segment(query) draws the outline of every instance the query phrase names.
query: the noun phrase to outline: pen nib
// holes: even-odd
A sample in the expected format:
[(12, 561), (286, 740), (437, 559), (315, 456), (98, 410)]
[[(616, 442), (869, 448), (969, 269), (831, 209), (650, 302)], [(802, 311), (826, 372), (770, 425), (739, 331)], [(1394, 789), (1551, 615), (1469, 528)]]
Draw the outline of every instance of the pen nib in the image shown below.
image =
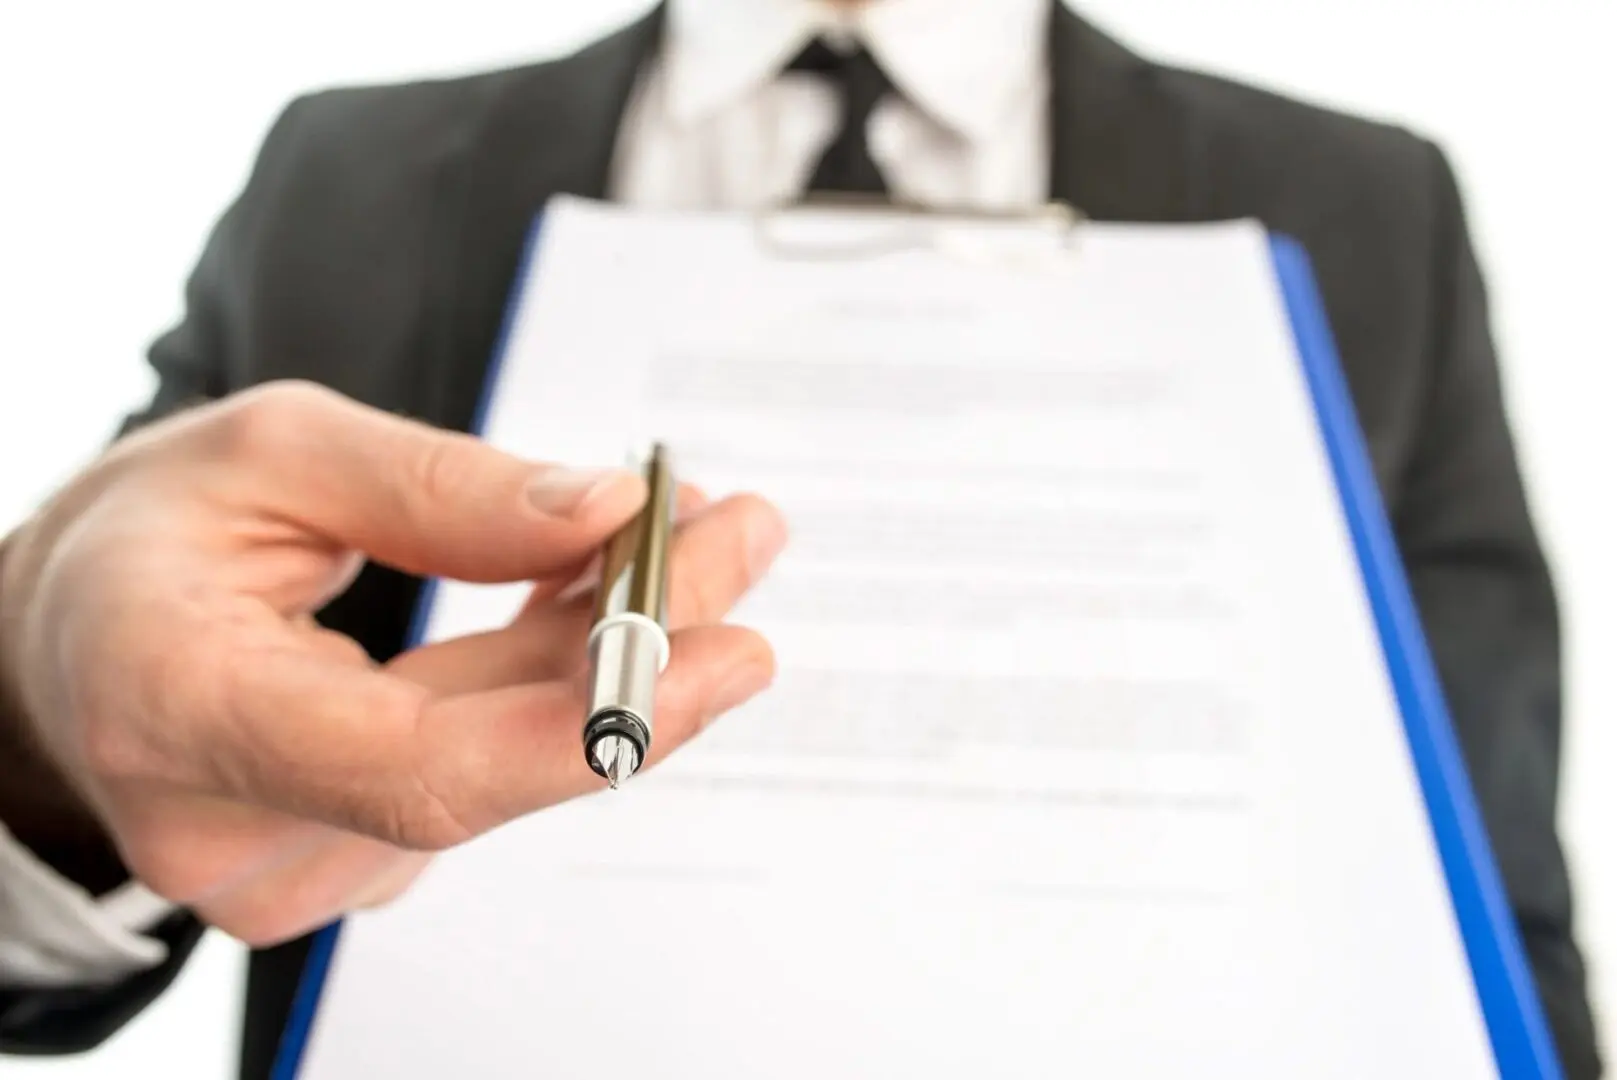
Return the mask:
[(607, 735), (594, 744), (592, 751), (596, 768), (608, 781), (610, 788), (615, 790), (635, 773), (640, 763), (638, 750), (630, 740), (618, 735)]

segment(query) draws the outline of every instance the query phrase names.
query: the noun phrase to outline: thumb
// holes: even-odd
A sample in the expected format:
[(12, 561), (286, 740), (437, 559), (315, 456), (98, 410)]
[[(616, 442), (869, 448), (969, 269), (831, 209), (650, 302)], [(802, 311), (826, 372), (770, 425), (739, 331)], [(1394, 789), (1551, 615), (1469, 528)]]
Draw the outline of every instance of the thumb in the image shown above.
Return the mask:
[(262, 386), (227, 403), (217, 420), (230, 431), (231, 465), (246, 465), (268, 482), (269, 511), (335, 543), (410, 574), (485, 583), (528, 580), (572, 567), (588, 557), (638, 510), (647, 494), (643, 479), (628, 470), (581, 470), (521, 460), (470, 437), (374, 409), (313, 384), (279, 383)]

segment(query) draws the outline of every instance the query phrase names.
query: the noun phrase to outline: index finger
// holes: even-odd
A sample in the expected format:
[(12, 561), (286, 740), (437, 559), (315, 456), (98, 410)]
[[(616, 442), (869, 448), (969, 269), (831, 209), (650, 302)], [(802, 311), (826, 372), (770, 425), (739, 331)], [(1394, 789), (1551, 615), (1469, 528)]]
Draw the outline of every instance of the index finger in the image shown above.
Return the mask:
[[(585, 559), (634, 514), (646, 497), (645, 481), (632, 471), (581, 469), (519, 459), (466, 434), (443, 430), (364, 405), (314, 384), (286, 383), (264, 385), (221, 404), (205, 428), (214, 439), (218, 497), (237, 506), (252, 498), (270, 503), (242, 508), (294, 522), (318, 536), (410, 574), (485, 583), (548, 577)], [(260, 482), (242, 485), (244, 470)]]

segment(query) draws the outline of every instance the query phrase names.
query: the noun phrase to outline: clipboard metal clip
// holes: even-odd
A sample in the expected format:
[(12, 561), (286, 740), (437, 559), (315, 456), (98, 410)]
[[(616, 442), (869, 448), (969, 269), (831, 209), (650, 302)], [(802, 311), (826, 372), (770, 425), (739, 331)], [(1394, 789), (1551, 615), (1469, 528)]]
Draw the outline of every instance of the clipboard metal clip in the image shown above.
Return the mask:
[(775, 257), (797, 261), (835, 262), (878, 258), (906, 253), (927, 252), (998, 264), (1047, 266), (1068, 261), (1077, 252), (1086, 216), (1066, 203), (1052, 202), (1029, 211), (936, 206), (853, 195), (819, 196), (764, 209), (754, 217), (760, 247)]

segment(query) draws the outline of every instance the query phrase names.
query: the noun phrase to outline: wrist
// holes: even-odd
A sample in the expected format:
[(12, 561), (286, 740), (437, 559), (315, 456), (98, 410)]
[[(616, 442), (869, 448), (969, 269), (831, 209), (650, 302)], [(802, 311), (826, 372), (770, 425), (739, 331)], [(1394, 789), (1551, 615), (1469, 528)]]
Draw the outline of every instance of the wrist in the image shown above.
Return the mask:
[(128, 878), (125, 869), (96, 813), (46, 751), (25, 709), (20, 682), (20, 617), (15, 604), (6, 603), (8, 593), (16, 600), (16, 533), (0, 540), (0, 819), (14, 838), (57, 872), (96, 894), (110, 890)]

